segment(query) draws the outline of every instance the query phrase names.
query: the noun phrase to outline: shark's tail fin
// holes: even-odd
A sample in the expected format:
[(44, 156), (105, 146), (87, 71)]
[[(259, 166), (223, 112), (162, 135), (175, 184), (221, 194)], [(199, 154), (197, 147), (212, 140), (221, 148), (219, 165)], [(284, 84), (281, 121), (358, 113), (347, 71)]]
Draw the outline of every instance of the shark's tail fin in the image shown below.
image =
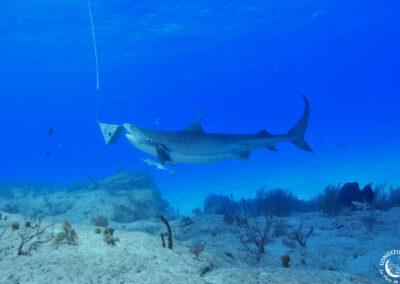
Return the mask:
[(312, 150), (309, 145), (308, 145), (304, 139), (304, 135), (306, 130), (309, 118), (310, 110), (310, 108), (309, 103), (304, 95), (303, 96), (303, 97), (305, 101), (305, 109), (303, 114), (299, 121), (295, 124), (293, 128), (288, 132), (289, 140), (292, 143), (305, 151), (312, 152)]

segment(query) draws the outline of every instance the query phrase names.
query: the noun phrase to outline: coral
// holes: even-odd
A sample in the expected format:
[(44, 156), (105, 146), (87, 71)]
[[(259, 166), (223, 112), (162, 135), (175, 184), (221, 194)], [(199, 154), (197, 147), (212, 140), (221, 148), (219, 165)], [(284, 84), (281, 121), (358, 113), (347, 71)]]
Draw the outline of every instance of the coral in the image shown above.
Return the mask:
[(286, 254), (287, 255), (284, 255), (281, 257), (282, 267), (286, 268), (289, 267), (290, 257), (290, 256)]
[(19, 223), (17, 222), (13, 222), (11, 226), (13, 230), (18, 230), (19, 228)]
[[(243, 215), (238, 215), (236, 222), (236, 228), (234, 231), (235, 236), (237, 237), (245, 249), (252, 253), (256, 254), (258, 260), (262, 257), (260, 256), (266, 252), (264, 247), (270, 239), (270, 231), (272, 226), (275, 222), (275, 215), (265, 215), (261, 217), (257, 218), (254, 214), (250, 218), (248, 215), (244, 198), (242, 196)], [(254, 244), (256, 249), (249, 245), (250, 243)]]
[[(30, 251), (35, 248), (40, 244), (46, 243), (54, 239), (54, 223), (48, 225), (43, 228), (41, 227), (41, 223), (42, 221), (39, 216), (38, 221), (38, 227), (37, 225), (36, 230), (33, 234), (29, 235), (25, 234), (27, 233), (19, 233), (20, 239), (21, 237), (21, 242), (18, 248), (18, 255), (30, 255)], [(48, 234), (46, 239), (43, 239), (43, 236), (48, 228), (52, 226), (53, 227), (53, 231), (49, 236)], [(27, 250), (24, 251), (23, 248), (29, 241), (31, 243)], [(35, 238), (38, 240), (32, 242), (31, 242), (31, 241)]]
[(293, 210), (296, 209), (299, 199), (290, 192), (280, 189), (269, 190), (267, 193), (264, 188), (264, 187), (257, 191), (257, 198), (253, 201), (255, 206), (254, 210), (257, 215), (263, 215), (272, 214), (276, 216), (286, 216), (290, 215)]
[(101, 233), (101, 229), (99, 228), (97, 228), (94, 230), (95, 234), (100, 234)]
[(345, 183), (342, 187), (338, 195), (338, 200), (339, 202), (347, 207), (354, 207), (353, 202), (355, 201), (364, 203), (365, 202), (371, 203), (373, 201), (374, 197), (374, 193), (370, 185), (365, 186), (363, 190), (359, 189), (359, 185), (356, 181), (351, 183)]
[[(165, 224), (167, 228), (168, 244), (168, 248), (172, 250), (173, 246), (172, 237), (172, 232), (170, 226), (168, 222), (164, 217), (165, 216), (161, 215), (160, 216), (161, 221)], [(164, 234), (160, 234), (161, 236), (163, 247), (165, 247)]]
[(70, 245), (76, 245), (77, 237), (77, 235), (74, 229), (72, 229), (72, 225), (68, 222), (67, 218), (64, 222), (63, 227), (63, 231), (58, 233), (56, 238), (53, 243), (55, 246), (59, 246), (64, 240)]
[(30, 221), (26, 221), (25, 223), (25, 227), (29, 228), (30, 226), (31, 228), (31, 222)]
[(343, 207), (338, 201), (338, 197), (340, 190), (340, 185), (330, 185), (325, 188), (324, 192), (319, 195), (317, 199), (318, 209), (322, 211), (330, 216), (336, 216), (343, 208)]
[(400, 187), (395, 187), (397, 188), (391, 187), (390, 190), (390, 198), (391, 206), (393, 207), (400, 206)]
[(189, 251), (189, 253), (190, 253), (194, 255), (198, 258), (200, 254), (204, 251), (204, 245), (203, 245), (200, 243), (195, 243), (197, 244), (192, 245)]
[(106, 227), (104, 230), (103, 239), (103, 241), (109, 245), (115, 245), (115, 242), (118, 241), (118, 238), (114, 238), (113, 235), (115, 229), (110, 227)]
[(98, 226), (102, 227), (106, 227), (108, 226), (108, 222), (107, 218), (101, 215), (99, 216), (95, 217), (97, 218), (92, 218), (91, 221), (92, 224)]
[(307, 243), (308, 238), (311, 236), (314, 231), (314, 229), (312, 226), (307, 233), (303, 229), (303, 225), (301, 224), (299, 224), (297, 228), (292, 228), (292, 233), (291, 231), (290, 239), (297, 242), (299, 244), (302, 254), (304, 254)]
[(225, 213), (227, 211), (232, 211), (232, 204), (231, 199), (227, 196), (221, 195), (209, 194), (205, 200), (204, 203), (204, 208), (203, 210), (204, 214), (217, 214), (221, 215)]
[(384, 185), (378, 185), (374, 187), (374, 192), (375, 198), (372, 204), (373, 204), (373, 208), (381, 210), (387, 210), (393, 207), (395, 207), (400, 206), (400, 187), (390, 187), (390, 191), (388, 193), (385, 189)]
[(61, 242), (65, 239), (65, 233), (63, 232), (59, 232), (54, 240), (53, 245), (55, 246), (59, 246)]

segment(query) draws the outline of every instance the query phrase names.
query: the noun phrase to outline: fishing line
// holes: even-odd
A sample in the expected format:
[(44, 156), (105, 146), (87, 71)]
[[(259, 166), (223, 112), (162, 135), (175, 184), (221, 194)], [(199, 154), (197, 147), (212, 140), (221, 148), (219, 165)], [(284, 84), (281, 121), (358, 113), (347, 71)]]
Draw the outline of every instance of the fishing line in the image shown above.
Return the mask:
[(91, 26), (92, 34), (93, 45), (95, 58), (96, 66), (96, 92), (97, 90), (96, 99), (96, 121), (98, 121), (98, 117), (99, 99), (100, 95), (99, 82), (99, 71), (98, 58), (96, 41), (94, 27), (93, 20), (90, 3), (90, 0), (86, 0), (88, 8)]

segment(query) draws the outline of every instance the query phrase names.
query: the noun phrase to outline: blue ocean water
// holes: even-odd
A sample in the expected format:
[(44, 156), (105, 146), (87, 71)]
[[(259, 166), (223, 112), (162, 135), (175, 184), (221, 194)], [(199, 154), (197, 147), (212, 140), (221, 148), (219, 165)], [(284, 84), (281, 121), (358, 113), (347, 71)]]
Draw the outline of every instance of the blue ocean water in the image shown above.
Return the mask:
[[(398, 165), (400, 160), (398, 115), (400, 88), (398, 76), (400, 40), (398, 36), (400, 4), (395, 1), (362, 0), (346, 1), (150, 1), (144, 2), (91, 0), (99, 59), (100, 85), (99, 118), (101, 122), (120, 124), (128, 122), (149, 128), (176, 130), (185, 128), (197, 115), (196, 107), (204, 109), (203, 126), (207, 132), (232, 133), (256, 133), (263, 128), (274, 134), (286, 133), (301, 116), (304, 106), (301, 94), (305, 94), (311, 104), (311, 116), (305, 139), (315, 151), (307, 154), (289, 143), (279, 144), (277, 153), (264, 150), (255, 151), (248, 162), (233, 159), (209, 164), (194, 165), (178, 164), (174, 177), (152, 168), (158, 185), (169, 202), (185, 214), (200, 206), (208, 192), (252, 196), (261, 186), (286, 188), (305, 198), (314, 196), (329, 184), (351, 181), (399, 184)], [(101, 177), (113, 175), (121, 168), (133, 171), (147, 166), (140, 160), (149, 156), (134, 148), (124, 138), (111, 147), (105, 144), (96, 120), (96, 74), (89, 15), (85, 1), (20, 1), (2, 0), (0, 4), (0, 119), (2, 123), (0, 180), (35, 180), (63, 184), (86, 179), (86, 175)], [(54, 135), (48, 136), (49, 127), (54, 128)]]

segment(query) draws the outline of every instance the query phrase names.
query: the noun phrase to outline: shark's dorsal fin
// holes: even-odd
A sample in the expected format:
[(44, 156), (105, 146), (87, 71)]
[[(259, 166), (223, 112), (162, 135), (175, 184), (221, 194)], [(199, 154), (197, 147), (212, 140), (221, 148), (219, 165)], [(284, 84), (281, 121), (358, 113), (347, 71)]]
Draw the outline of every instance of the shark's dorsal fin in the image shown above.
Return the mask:
[(196, 118), (190, 125), (183, 130), (184, 131), (188, 131), (204, 133), (204, 131), (202, 127), (200, 122), (201, 118)]
[(263, 129), (256, 134), (256, 135), (269, 137), (272, 136), (274, 136), (265, 129)]

